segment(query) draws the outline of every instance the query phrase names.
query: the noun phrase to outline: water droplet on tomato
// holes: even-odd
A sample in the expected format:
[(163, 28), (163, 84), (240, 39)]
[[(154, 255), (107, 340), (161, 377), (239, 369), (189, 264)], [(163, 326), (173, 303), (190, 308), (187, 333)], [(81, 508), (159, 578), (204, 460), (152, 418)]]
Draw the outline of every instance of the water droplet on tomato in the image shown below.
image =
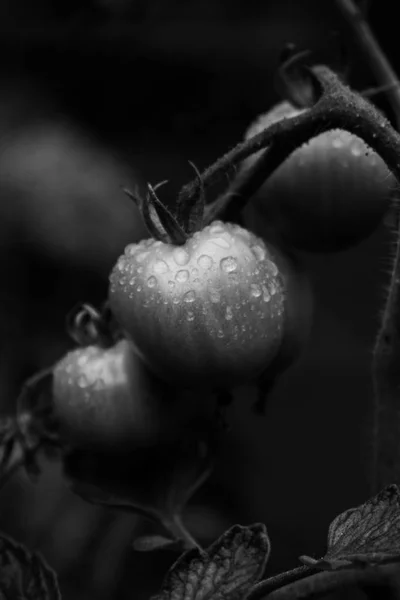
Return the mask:
[(137, 250), (138, 246), (137, 244), (129, 244), (125, 249), (125, 254), (128, 256), (134, 256)]
[(222, 338), (224, 337), (224, 334), (222, 330), (218, 330), (217, 335), (217, 337), (221, 339)]
[(277, 276), (279, 271), (278, 270), (277, 265), (270, 260), (267, 260), (267, 267), (273, 277), (275, 277)]
[(220, 266), (222, 270), (228, 273), (230, 273), (236, 270), (237, 268), (237, 260), (233, 257), (229, 257), (222, 259), (220, 262)]
[(88, 386), (89, 383), (86, 375), (82, 374), (78, 377), (77, 382), (77, 383), (80, 388), (84, 388)]
[(171, 280), (169, 281), (168, 282), (168, 286), (171, 290), (172, 289), (175, 287), (175, 282)]
[(154, 264), (153, 269), (156, 274), (161, 274), (166, 273), (169, 269), (169, 268), (166, 262), (162, 260), (157, 260)]
[(225, 232), (225, 228), (221, 221), (215, 221), (210, 227), (210, 232), (213, 236), (214, 235), (220, 234)]
[(226, 320), (231, 320), (233, 318), (233, 314), (232, 309), (229, 305), (226, 309), (226, 311), (225, 316)]
[(361, 156), (362, 152), (362, 150), (359, 145), (354, 145), (351, 150), (351, 154), (356, 157), (357, 157)]
[(228, 249), (230, 246), (230, 244), (228, 240), (222, 237), (218, 237), (211, 240), (214, 244), (224, 249)]
[(115, 267), (117, 271), (123, 272), (125, 267), (125, 259), (124, 257), (120, 257), (117, 262), (116, 267)]
[(213, 264), (213, 260), (210, 256), (206, 255), (201, 255), (198, 259), (197, 261), (199, 266), (204, 269), (209, 269), (211, 268)]
[(263, 300), (268, 303), (271, 297), (270, 293), (267, 287), (264, 284), (263, 289)]
[(140, 263), (142, 262), (149, 256), (150, 252), (148, 251), (142, 251), (138, 253), (136, 253), (135, 257), (136, 261)]
[(142, 286), (139, 285), (139, 287), (138, 285), (136, 289), (138, 293), (139, 292), (142, 290)]
[(190, 311), (187, 314), (187, 321), (191, 322), (192, 321), (194, 320), (194, 313)]
[(157, 281), (156, 277), (152, 276), (151, 276), (147, 279), (147, 283), (148, 287), (152, 288), (156, 286), (157, 285)]
[(183, 298), (184, 302), (189, 303), (191, 303), (195, 301), (196, 297), (195, 291), (191, 290), (184, 294)]
[(132, 277), (129, 281), (129, 285), (134, 285), (135, 281), (136, 281), (136, 277)]
[(179, 297), (174, 297), (173, 300), (173, 304), (176, 305), (180, 303), (180, 301)]
[(256, 284), (251, 284), (250, 287), (250, 295), (255, 298), (257, 298), (261, 296), (262, 292), (260, 286)]
[(264, 260), (266, 256), (266, 252), (264, 248), (259, 245), (256, 245), (251, 248), (251, 249), (256, 259), (261, 262), (262, 261)]
[(339, 137), (337, 137), (332, 141), (332, 145), (335, 149), (339, 149), (343, 147), (344, 143)]
[(177, 264), (181, 266), (182, 266), (188, 263), (190, 258), (188, 252), (182, 248), (179, 248), (179, 247), (174, 249), (173, 254), (174, 259), (176, 263)]
[(179, 270), (176, 275), (175, 278), (176, 281), (180, 283), (186, 282), (189, 278), (189, 271), (185, 270)]
[(212, 303), (217, 303), (219, 302), (221, 298), (220, 293), (216, 290), (214, 289), (210, 289), (209, 293), (210, 295), (210, 299)]

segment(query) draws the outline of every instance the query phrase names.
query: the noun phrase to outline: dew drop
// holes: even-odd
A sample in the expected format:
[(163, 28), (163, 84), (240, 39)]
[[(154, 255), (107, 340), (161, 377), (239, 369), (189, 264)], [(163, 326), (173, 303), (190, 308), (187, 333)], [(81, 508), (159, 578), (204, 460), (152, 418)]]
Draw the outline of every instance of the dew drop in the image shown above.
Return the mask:
[(229, 257), (222, 259), (220, 262), (220, 268), (224, 271), (228, 273), (234, 272), (237, 268), (237, 260), (233, 257)]
[(210, 230), (209, 230), (212, 235), (217, 235), (225, 232), (225, 229), (221, 221), (216, 221), (210, 226)]
[(142, 290), (142, 286), (139, 285), (136, 289), (137, 292), (140, 292)]
[(251, 284), (250, 287), (250, 295), (255, 298), (257, 298), (261, 296), (262, 292), (260, 286), (256, 284)]
[(194, 320), (194, 313), (190, 311), (187, 314), (187, 321), (191, 322), (192, 321)]
[(152, 276), (150, 276), (147, 280), (147, 286), (151, 288), (155, 287), (157, 285), (157, 281), (156, 277)]
[(264, 248), (259, 245), (256, 245), (251, 248), (251, 249), (255, 257), (258, 261), (262, 261), (264, 260), (266, 256), (266, 252)]
[(148, 251), (144, 251), (137, 253), (135, 256), (137, 262), (141, 263), (149, 256), (150, 252)]
[(188, 252), (182, 248), (179, 248), (179, 247), (174, 249), (173, 254), (174, 259), (177, 265), (182, 266), (188, 263), (190, 258)]
[(195, 301), (196, 297), (195, 291), (191, 290), (184, 294), (183, 298), (184, 302), (189, 303), (191, 303)]
[(276, 264), (269, 260), (267, 260), (267, 267), (268, 269), (271, 273), (273, 277), (276, 277), (278, 275), (278, 271), (279, 272), (277, 267)]
[(342, 148), (344, 144), (342, 140), (338, 137), (332, 141), (332, 146), (336, 149), (338, 149)]
[(222, 330), (218, 330), (217, 335), (217, 337), (221, 339), (222, 338), (224, 337), (224, 334)]
[(81, 374), (83, 375), (78, 376), (77, 383), (80, 388), (84, 388), (88, 386), (89, 384), (88, 380), (86, 376), (86, 375)]
[(226, 309), (225, 318), (227, 320), (231, 320), (233, 318), (233, 314), (232, 309), (229, 305)]
[(153, 269), (155, 273), (160, 274), (166, 273), (169, 269), (169, 268), (166, 262), (162, 260), (157, 260), (154, 264)]
[(137, 250), (138, 246), (137, 244), (129, 244), (125, 249), (125, 253), (127, 256), (131, 256), (131, 257), (135, 255)]
[(355, 157), (357, 157), (361, 156), (362, 152), (362, 150), (358, 145), (354, 145), (351, 150), (351, 154)]
[(173, 304), (176, 305), (180, 303), (180, 301), (179, 296), (178, 298), (177, 296), (173, 298)]
[(220, 302), (221, 297), (220, 293), (216, 290), (215, 289), (211, 289), (209, 293), (210, 293), (210, 299), (212, 303), (216, 303)]
[(224, 249), (228, 249), (230, 246), (230, 245), (229, 241), (224, 238), (220, 237), (210, 240), (214, 243), (214, 244)]
[(115, 267), (117, 271), (123, 272), (125, 267), (125, 259), (124, 257), (120, 257), (117, 262), (116, 267)]
[(213, 260), (210, 256), (202, 254), (198, 259), (197, 262), (200, 267), (204, 269), (209, 269), (211, 268), (213, 264)]
[(186, 282), (189, 278), (189, 271), (185, 270), (179, 270), (176, 275), (175, 278), (176, 281), (180, 283), (182, 283)]
[(272, 296), (276, 294), (277, 293), (277, 289), (276, 284), (272, 281), (270, 281), (269, 284), (269, 291), (271, 295)]
[(264, 285), (262, 289), (263, 291), (263, 300), (268, 303), (271, 297), (270, 293), (267, 287)]

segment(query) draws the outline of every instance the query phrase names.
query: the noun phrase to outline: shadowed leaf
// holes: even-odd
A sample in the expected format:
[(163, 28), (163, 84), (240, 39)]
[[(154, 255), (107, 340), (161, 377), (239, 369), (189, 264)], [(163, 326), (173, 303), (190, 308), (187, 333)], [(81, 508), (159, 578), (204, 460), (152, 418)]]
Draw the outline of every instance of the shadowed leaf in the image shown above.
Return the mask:
[(215, 600), (238, 600), (244, 597), (247, 591), (261, 579), (270, 553), (270, 543), (264, 524), (255, 524), (248, 527), (235, 525), (225, 533), (206, 550), (195, 549), (185, 552), (172, 567), (166, 577), (159, 595), (155, 596), (152, 600), (205, 600), (211, 598)]

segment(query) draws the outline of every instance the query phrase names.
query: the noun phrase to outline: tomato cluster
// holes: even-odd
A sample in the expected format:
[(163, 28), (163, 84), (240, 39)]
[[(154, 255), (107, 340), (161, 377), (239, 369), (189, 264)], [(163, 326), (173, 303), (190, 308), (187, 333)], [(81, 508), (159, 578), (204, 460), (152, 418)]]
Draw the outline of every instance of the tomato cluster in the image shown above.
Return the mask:
[[(211, 429), (215, 426), (216, 404), (238, 385), (252, 384), (264, 393), (276, 375), (287, 369), (300, 355), (311, 329), (313, 302), (309, 277), (294, 249), (314, 251), (338, 251), (355, 244), (369, 235), (379, 223), (389, 201), (394, 179), (381, 159), (359, 139), (346, 131), (335, 130), (321, 134), (294, 152), (261, 187), (244, 212), (244, 225), (218, 220), (204, 224), (204, 198), (194, 209), (185, 226), (160, 202), (151, 186), (147, 198), (139, 204), (152, 237), (127, 246), (111, 271), (107, 306), (118, 329), (108, 331), (107, 322), (93, 311), (89, 311), (89, 328), (74, 337), (81, 345), (61, 359), (53, 370), (53, 412), (59, 424), (59, 433), (65, 449), (65, 467), (71, 477), (87, 481), (114, 494), (124, 495), (127, 479), (138, 478), (142, 488), (148, 489), (144, 481), (150, 469), (162, 478), (162, 471), (174, 471), (166, 457), (179, 455), (181, 440), (190, 437), (199, 422)], [(254, 124), (245, 135), (249, 138), (277, 120), (295, 115), (300, 111), (287, 102), (282, 102)], [(245, 161), (242, 168), (247, 169), (257, 158), (257, 154)]]

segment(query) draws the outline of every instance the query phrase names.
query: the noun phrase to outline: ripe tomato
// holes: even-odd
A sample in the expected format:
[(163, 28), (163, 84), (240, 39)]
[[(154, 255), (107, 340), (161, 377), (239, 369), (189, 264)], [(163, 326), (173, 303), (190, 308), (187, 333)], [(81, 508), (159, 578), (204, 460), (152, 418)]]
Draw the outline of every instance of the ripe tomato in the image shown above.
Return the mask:
[(192, 415), (203, 413), (208, 408), (194, 398), (183, 400), (150, 373), (135, 351), (132, 343), (124, 338), (111, 348), (104, 348), (97, 346), (90, 346), (79, 348), (70, 352), (58, 362), (53, 372), (53, 412), (59, 427), (61, 436), (68, 446), (76, 447), (109, 453), (125, 453), (134, 449), (149, 447), (174, 437), (177, 428)]
[[(341, 130), (332, 130), (319, 135), (295, 151), (272, 175), (257, 192), (244, 211), (244, 221), (247, 226), (251, 218), (255, 225), (254, 231), (259, 235), (274, 231), (286, 242), (302, 250), (327, 252), (343, 250), (358, 243), (370, 235), (379, 224), (382, 217), (389, 205), (390, 195), (396, 184), (395, 179), (381, 158), (359, 138), (349, 132)], [(260, 116), (245, 134), (246, 140), (280, 119), (294, 116), (305, 110), (295, 108), (287, 101), (280, 103), (267, 113)], [(244, 161), (243, 168), (247, 168), (259, 157), (258, 152)]]
[(231, 387), (254, 379), (265, 370), (278, 352), (284, 338), (288, 303), (288, 281), (278, 266), (278, 251), (250, 232), (235, 224), (215, 222), (190, 236), (184, 246), (176, 246), (151, 239), (127, 247), (115, 266), (110, 276), (109, 298), (111, 309), (122, 327), (132, 339), (146, 362), (161, 378), (184, 387), (209, 386)]

